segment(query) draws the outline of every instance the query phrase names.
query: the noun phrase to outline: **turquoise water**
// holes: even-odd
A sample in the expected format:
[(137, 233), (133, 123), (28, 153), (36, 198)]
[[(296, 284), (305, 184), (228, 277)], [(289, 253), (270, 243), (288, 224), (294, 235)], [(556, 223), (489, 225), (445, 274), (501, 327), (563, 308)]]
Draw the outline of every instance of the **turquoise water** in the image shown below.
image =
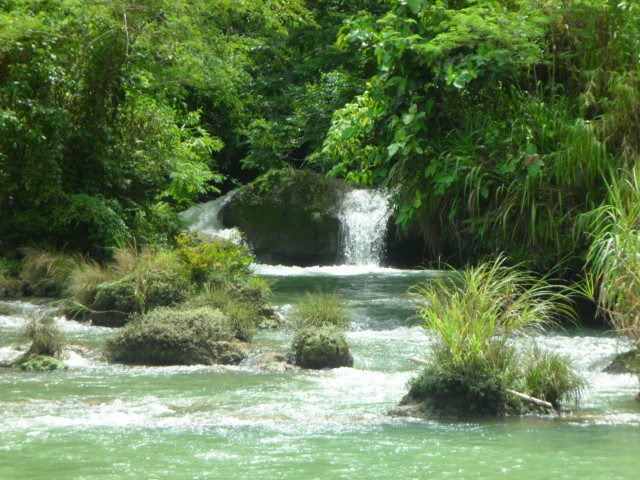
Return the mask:
[[(627, 346), (605, 332), (579, 329), (551, 332), (537, 339), (541, 345), (571, 356), (590, 382), (580, 406), (559, 416), (532, 416), (463, 422), (430, 422), (392, 418), (385, 414), (404, 396), (406, 382), (417, 370), (406, 357), (426, 355), (430, 337), (414, 323), (410, 301), (403, 295), (409, 285), (426, 280), (435, 273), (353, 268), (295, 269), (264, 267), (258, 271), (275, 279), (274, 302), (283, 317), (308, 289), (335, 288), (342, 292), (353, 308), (356, 320), (348, 337), (355, 360), (355, 367), (324, 371), (263, 371), (248, 367), (127, 367), (106, 364), (100, 359), (99, 348), (113, 330), (57, 319), (72, 344), (82, 347), (68, 353), (69, 371), (53, 373), (24, 373), (0, 368), (0, 479), (198, 479), (310, 479), (515, 478), (620, 479), (637, 478), (640, 468), (640, 405), (633, 400), (639, 385), (633, 376), (600, 373), (610, 357)], [(46, 311), (46, 305), (2, 302), (15, 308), (11, 315), (0, 315), (0, 358), (16, 356), (20, 331), (27, 317)], [(261, 349), (286, 352), (290, 338), (286, 331), (261, 332), (255, 343)]]

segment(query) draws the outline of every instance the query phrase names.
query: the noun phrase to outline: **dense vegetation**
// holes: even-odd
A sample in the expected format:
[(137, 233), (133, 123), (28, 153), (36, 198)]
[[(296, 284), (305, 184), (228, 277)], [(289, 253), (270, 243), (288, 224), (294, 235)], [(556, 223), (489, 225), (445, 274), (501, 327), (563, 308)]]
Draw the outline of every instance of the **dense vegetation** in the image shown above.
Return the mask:
[(634, 167), (640, 142), (639, 9), (637, 2), (530, 0), (512, 2), (399, 0), (343, 2), (337, 0), (281, 2), (275, 0), (102, 2), (16, 0), (1, 4), (0, 102), (3, 137), (0, 144), (0, 202), (2, 248), (6, 252), (29, 243), (45, 243), (104, 256), (120, 241), (136, 238), (140, 243), (172, 241), (177, 225), (173, 212), (200, 197), (282, 166), (306, 167), (366, 184), (381, 184), (394, 188), (398, 225), (419, 231), (431, 252), (462, 261), (501, 251), (545, 269), (566, 258), (582, 258), (590, 240), (576, 219), (608, 202), (610, 184)]
[[(144, 326), (171, 326), (157, 307), (176, 307), (186, 330), (204, 323), (212, 327), (222, 311), (226, 330), (210, 330), (212, 341), (249, 340), (254, 327), (246, 318), (264, 315), (264, 286), (249, 273), (249, 255), (228, 245), (203, 243), (184, 236), (176, 213), (195, 202), (262, 176), (256, 187), (278, 189), (276, 169), (305, 169), (359, 183), (390, 188), (397, 227), (424, 242), (429, 261), (440, 255), (459, 265), (504, 252), (512, 262), (526, 261), (538, 272), (566, 266), (572, 274), (587, 268), (583, 277), (616, 328), (637, 344), (640, 339), (638, 259), (638, 153), (640, 145), (640, 6), (637, 1), (591, 0), (290, 0), (149, 0), (81, 1), (5, 0), (0, 3), (0, 292), (54, 296), (69, 299), (68, 313), (112, 325), (130, 324), (121, 339), (156, 341)], [(435, 356), (458, 369), (454, 355), (479, 342), (494, 353), (494, 339), (467, 338), (460, 346), (446, 345), (446, 330), (471, 324), (467, 305), (455, 301), (439, 314), (438, 319), (423, 312), (444, 343)], [(490, 368), (504, 388), (503, 364), (512, 353), (502, 345)], [(546, 303), (525, 304), (516, 316), (536, 324)], [(477, 317), (481, 331), (501, 314), (504, 305), (489, 305), (486, 317)], [(562, 363), (550, 358), (534, 368), (548, 372)], [(534, 292), (523, 290), (521, 295), (536, 295), (537, 279), (525, 276)], [(520, 371), (523, 383), (537, 377)], [(304, 198), (320, 198), (311, 187)], [(511, 333), (501, 322), (500, 335)], [(522, 277), (508, 278), (522, 287)]]

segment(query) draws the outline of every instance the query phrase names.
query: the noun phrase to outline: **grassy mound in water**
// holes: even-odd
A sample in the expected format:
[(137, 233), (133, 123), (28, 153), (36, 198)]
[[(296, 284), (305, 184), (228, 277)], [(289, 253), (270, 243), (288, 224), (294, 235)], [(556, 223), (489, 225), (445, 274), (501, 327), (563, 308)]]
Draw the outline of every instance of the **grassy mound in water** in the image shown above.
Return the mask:
[(52, 371), (66, 368), (60, 359), (65, 343), (64, 335), (60, 331), (55, 324), (52, 318), (46, 317), (38, 320), (34, 319), (28, 322), (24, 330), (23, 335), (23, 339), (31, 343), (26, 352), (12, 362), (12, 366), (18, 367), (26, 371)]
[(233, 364), (239, 363), (246, 355), (246, 345), (238, 340), (238, 334), (245, 326), (236, 324), (235, 319), (227, 316), (219, 310), (209, 307), (176, 309), (168, 308), (158, 308), (135, 319), (124, 327), (106, 346), (106, 354), (109, 360), (128, 364), (149, 365)]
[(536, 408), (511, 392), (514, 391), (549, 402), (557, 408), (562, 400), (577, 396), (583, 385), (582, 379), (577, 375), (568, 359), (550, 352), (544, 352), (535, 347), (524, 353), (516, 351), (509, 339), (514, 335), (525, 335), (553, 322), (557, 314), (570, 314), (570, 308), (566, 294), (528, 272), (506, 266), (503, 257), (481, 265), (477, 267), (453, 272), (452, 276), (413, 288), (412, 295), (418, 304), (418, 315), (424, 322), (424, 326), (435, 335), (431, 358), (421, 373), (409, 383), (409, 392), (401, 404), (417, 404), (425, 413), (448, 414), (458, 416), (473, 414), (492, 415), (530, 410)]
[(344, 334), (351, 321), (349, 311), (345, 308), (343, 300), (338, 293), (319, 292), (309, 293), (294, 310), (291, 317), (291, 326), (294, 332), (292, 347), (296, 364), (304, 368), (319, 369), (326, 368), (349, 367), (353, 366), (353, 358), (350, 353)]

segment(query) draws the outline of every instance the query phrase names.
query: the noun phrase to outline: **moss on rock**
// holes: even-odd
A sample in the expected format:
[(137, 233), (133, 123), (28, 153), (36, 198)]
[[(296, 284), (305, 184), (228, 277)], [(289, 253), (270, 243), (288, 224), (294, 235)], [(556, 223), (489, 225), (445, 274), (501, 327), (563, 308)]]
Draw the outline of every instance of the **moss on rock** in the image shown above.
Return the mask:
[(258, 260), (299, 265), (325, 263), (333, 263), (339, 258), (340, 224), (337, 214), (339, 203), (347, 187), (344, 183), (312, 172), (297, 170), (280, 170), (271, 172), (257, 179), (237, 192), (224, 207), (221, 212), (221, 220), (226, 227), (237, 227), (245, 234)]
[(348, 345), (342, 333), (327, 329), (323, 331), (312, 331), (299, 333), (294, 340), (293, 344), (295, 364), (303, 368), (318, 369), (328, 368), (353, 367), (353, 358), (350, 353)]
[(21, 357), (13, 364), (25, 371), (35, 371), (39, 372), (60, 370), (67, 369), (63, 362), (55, 357), (43, 355), (33, 355)]
[(88, 310), (82, 316), (97, 325), (117, 327), (124, 325), (132, 315), (142, 309), (146, 310), (162, 306), (170, 306), (186, 300), (190, 288), (188, 283), (179, 277), (173, 278), (158, 276), (145, 278), (142, 282), (137, 282), (129, 276), (115, 281), (103, 283), (96, 286), (94, 299)]
[(158, 308), (143, 316), (137, 318), (128, 324), (112, 339), (107, 343), (106, 350), (107, 358), (113, 361), (129, 364), (152, 365), (232, 364), (239, 364), (247, 356), (247, 345), (237, 340), (233, 326), (227, 317), (221, 311), (208, 307), (189, 309)]

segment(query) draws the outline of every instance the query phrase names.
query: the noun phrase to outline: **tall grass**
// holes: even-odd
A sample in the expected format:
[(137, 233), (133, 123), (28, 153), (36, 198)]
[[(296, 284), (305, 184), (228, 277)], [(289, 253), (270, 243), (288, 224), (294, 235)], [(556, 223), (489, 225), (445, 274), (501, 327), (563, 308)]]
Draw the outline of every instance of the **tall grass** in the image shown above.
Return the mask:
[(26, 249), (20, 278), (26, 285), (30, 293), (37, 296), (51, 296), (58, 297), (65, 291), (71, 271), (78, 265), (79, 257), (32, 249)]
[(609, 188), (609, 202), (583, 218), (583, 225), (592, 237), (593, 241), (587, 257), (589, 264), (595, 273), (596, 298), (603, 311), (607, 313), (614, 328), (640, 346), (640, 165), (639, 163), (620, 180), (614, 180)]
[(548, 401), (557, 407), (561, 400), (577, 400), (585, 385), (584, 379), (577, 374), (570, 360), (554, 352), (546, 351), (535, 346), (526, 356), (524, 366), (524, 377), (523, 388), (532, 396)]
[(31, 343), (25, 355), (26, 357), (34, 355), (45, 355), (54, 357), (58, 357), (62, 352), (65, 342), (64, 336), (56, 326), (52, 318), (46, 317), (38, 320), (34, 319), (28, 322), (23, 333), (23, 338)]
[(291, 325), (294, 331), (298, 332), (328, 328), (340, 331), (346, 331), (351, 321), (351, 315), (344, 303), (344, 301), (340, 294), (336, 292), (325, 292), (320, 290), (315, 292), (307, 292), (305, 298), (298, 303), (293, 310), (291, 317)]
[(566, 292), (550, 285), (547, 281), (522, 268), (506, 266), (506, 257), (500, 256), (495, 260), (461, 270), (454, 270), (450, 275), (412, 288), (410, 294), (418, 306), (418, 316), (423, 320), (425, 328), (433, 332), (453, 363), (464, 364), (480, 357), (486, 357), (489, 351), (504, 346), (510, 335), (531, 332), (540, 329), (554, 321), (558, 315), (573, 316)]

